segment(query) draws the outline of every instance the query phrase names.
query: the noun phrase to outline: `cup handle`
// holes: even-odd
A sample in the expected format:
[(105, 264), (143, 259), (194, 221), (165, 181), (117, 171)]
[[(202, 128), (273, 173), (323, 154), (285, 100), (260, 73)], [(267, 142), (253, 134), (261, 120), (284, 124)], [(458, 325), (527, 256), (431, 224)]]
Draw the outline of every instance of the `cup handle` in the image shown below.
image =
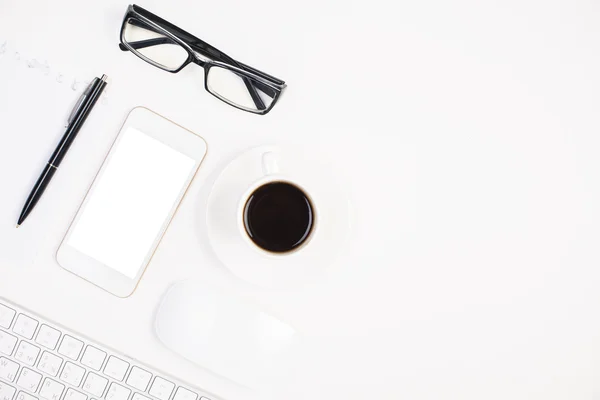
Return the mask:
[(262, 157), (262, 169), (265, 176), (279, 173), (279, 169), (275, 153), (271, 152), (265, 152)]

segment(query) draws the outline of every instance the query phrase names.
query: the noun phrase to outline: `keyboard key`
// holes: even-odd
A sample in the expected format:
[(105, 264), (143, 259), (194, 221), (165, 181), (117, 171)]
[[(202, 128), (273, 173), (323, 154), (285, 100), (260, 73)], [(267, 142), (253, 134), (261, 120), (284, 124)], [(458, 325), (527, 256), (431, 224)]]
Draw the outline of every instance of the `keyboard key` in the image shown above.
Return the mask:
[(198, 396), (199, 395), (191, 391), (181, 387), (180, 386), (177, 390), (173, 400), (197, 400)]
[(79, 387), (82, 381), (85, 374), (85, 369), (81, 367), (70, 362), (67, 362), (64, 367), (60, 376), (60, 380), (67, 383), (72, 386)]
[(131, 395), (131, 390), (124, 387), (116, 383), (112, 383), (106, 395), (106, 400), (128, 400), (130, 393)]
[(16, 363), (4, 357), (0, 357), (0, 378), (10, 382), (13, 382), (15, 378), (19, 368), (19, 364)]
[(17, 400), (38, 400), (37, 397), (31, 395), (22, 391), (20, 391), (17, 396), (16, 399)]
[(82, 364), (97, 371), (100, 371), (106, 357), (106, 352), (100, 350), (92, 346), (87, 346), (87, 347), (81, 360)]
[(153, 382), (151, 387), (149, 391), (149, 394), (156, 398), (160, 400), (169, 400), (170, 397), (175, 387), (174, 384), (160, 377), (156, 377)]
[(34, 371), (27, 368), (23, 368), (17, 381), (17, 385), (24, 389), (34, 393), (36, 392), (41, 381), (42, 375)]
[(65, 387), (64, 385), (49, 378), (46, 378), (39, 393), (41, 398), (47, 400), (60, 400)]
[(1, 304), (0, 305), (0, 327), (7, 329), (9, 329), (12, 322), (16, 313), (14, 310), (8, 307)]
[(41, 345), (51, 350), (55, 349), (61, 336), (61, 332), (44, 324), (41, 326), (36, 338), (36, 342)]
[(36, 329), (38, 325), (38, 321), (34, 319), (23, 314), (19, 314), (15, 323), (12, 330), (17, 334), (29, 340), (32, 339)]
[(7, 384), (0, 382), (0, 400), (12, 400), (16, 390), (15, 388)]
[(69, 388), (67, 391), (63, 400), (87, 400), (87, 395), (73, 389)]
[(134, 394), (131, 400), (151, 400), (151, 399), (138, 393), (134, 393)]
[(152, 374), (142, 369), (137, 367), (133, 367), (126, 382), (128, 385), (143, 392), (145, 392), (152, 377)]
[(73, 360), (77, 360), (83, 348), (83, 342), (68, 335), (65, 335), (62, 341), (58, 350), (58, 353), (67, 357)]
[(16, 360), (26, 364), (30, 366), (34, 365), (40, 352), (40, 348), (22, 340), (18, 347), (14, 357)]
[(13, 352), (16, 346), (18, 339), (14, 336), (5, 332), (0, 331), (0, 353), (10, 356)]
[(85, 391), (93, 396), (100, 398), (104, 392), (108, 384), (108, 380), (105, 378), (93, 373), (89, 373), (87, 377), (83, 386), (84, 391)]
[(61, 358), (45, 350), (38, 364), (38, 370), (43, 372), (54, 377), (56, 377), (61, 366), (63, 361)]
[(114, 379), (122, 382), (124, 378), (129, 367), (129, 363), (126, 362), (116, 357), (111, 356), (108, 361), (104, 369), (104, 374)]

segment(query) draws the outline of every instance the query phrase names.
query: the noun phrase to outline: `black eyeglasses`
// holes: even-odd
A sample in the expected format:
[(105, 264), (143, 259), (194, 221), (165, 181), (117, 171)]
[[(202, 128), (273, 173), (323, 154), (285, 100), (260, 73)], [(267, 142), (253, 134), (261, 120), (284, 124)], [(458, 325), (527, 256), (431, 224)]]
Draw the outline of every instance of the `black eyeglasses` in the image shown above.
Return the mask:
[(242, 110), (262, 115), (267, 114), (277, 102), (286, 86), (286, 82), (237, 61), (205, 42), (163, 19), (136, 5), (130, 5), (124, 18), (120, 35), (121, 41), (120, 48), (124, 51), (130, 51), (147, 62), (168, 72), (177, 73), (190, 63), (194, 63), (204, 68), (205, 72), (204, 77), (206, 90), (224, 102)]

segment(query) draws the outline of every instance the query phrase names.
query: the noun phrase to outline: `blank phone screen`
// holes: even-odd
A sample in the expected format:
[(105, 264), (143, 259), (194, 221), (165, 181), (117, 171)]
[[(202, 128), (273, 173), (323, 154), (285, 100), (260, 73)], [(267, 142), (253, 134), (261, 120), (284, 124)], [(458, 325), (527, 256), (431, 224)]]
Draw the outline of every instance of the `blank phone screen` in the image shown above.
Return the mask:
[(195, 169), (195, 160), (136, 129), (130, 127), (123, 133), (113, 149), (79, 214), (67, 240), (67, 244), (88, 256), (132, 279), (136, 277), (146, 258), (175, 207)]

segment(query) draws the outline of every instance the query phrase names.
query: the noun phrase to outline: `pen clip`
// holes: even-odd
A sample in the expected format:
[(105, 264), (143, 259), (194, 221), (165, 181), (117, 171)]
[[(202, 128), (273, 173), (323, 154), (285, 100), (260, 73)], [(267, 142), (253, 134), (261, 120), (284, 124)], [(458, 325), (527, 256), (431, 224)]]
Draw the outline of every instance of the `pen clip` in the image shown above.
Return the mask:
[[(76, 104), (68, 118), (67, 123), (67, 127), (71, 124), (83, 105), (85, 100), (90, 94), (95, 85), (100, 80), (96, 77), (88, 86), (79, 99)], [(103, 75), (103, 80), (105, 80), (105, 75)]]
[(72, 111), (68, 118), (67, 123), (67, 125), (70, 125), (77, 114), (87, 96), (87, 89), (80, 97)]

